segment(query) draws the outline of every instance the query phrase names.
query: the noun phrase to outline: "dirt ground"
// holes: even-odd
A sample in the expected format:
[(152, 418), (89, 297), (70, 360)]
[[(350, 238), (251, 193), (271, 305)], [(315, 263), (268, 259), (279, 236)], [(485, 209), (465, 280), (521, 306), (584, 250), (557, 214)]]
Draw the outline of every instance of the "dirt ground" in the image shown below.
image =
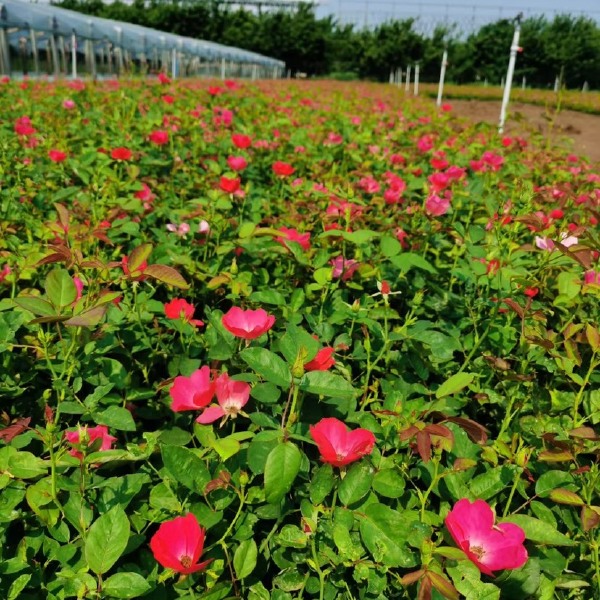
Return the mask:
[[(548, 113), (545, 107), (519, 103), (510, 103), (505, 129), (505, 134), (528, 136), (535, 132), (542, 133), (550, 142), (550, 146), (560, 146), (570, 149), (576, 154), (588, 157), (592, 163), (600, 163), (600, 116), (565, 110), (560, 112), (556, 115)], [(453, 108), (453, 114), (478, 122), (498, 123), (500, 110), (500, 102), (469, 100), (449, 100)]]

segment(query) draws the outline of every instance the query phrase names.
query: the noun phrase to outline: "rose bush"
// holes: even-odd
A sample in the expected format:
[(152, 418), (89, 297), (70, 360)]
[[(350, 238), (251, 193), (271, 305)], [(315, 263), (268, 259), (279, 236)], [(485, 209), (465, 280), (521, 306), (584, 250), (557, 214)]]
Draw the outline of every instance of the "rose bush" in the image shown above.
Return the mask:
[(2, 83), (0, 177), (0, 419), (0, 596), (12, 599), (114, 598), (291, 600), (297, 598), (387, 600), (394, 598), (597, 598), (599, 594), (600, 385), (599, 264), (600, 173), (586, 159), (454, 120), (450, 107), (405, 98), (392, 86), (303, 82), (215, 83), (168, 79), (86, 83), (31, 81)]

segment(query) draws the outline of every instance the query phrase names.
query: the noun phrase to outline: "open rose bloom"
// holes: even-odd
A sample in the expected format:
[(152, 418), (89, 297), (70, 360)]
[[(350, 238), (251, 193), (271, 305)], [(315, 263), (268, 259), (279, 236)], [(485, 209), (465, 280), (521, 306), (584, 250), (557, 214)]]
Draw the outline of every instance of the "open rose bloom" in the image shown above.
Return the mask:
[(165, 315), (168, 319), (177, 320), (181, 320), (195, 326), (203, 326), (204, 322), (198, 319), (194, 319), (195, 307), (183, 299), (176, 298), (167, 303), (164, 304)]
[(215, 387), (210, 377), (210, 367), (205, 366), (197, 370), (188, 377), (184, 376), (177, 376), (169, 392), (172, 399), (171, 409), (175, 412), (179, 412), (191, 410), (198, 410), (204, 408), (209, 405), (214, 395)]
[(310, 427), (310, 434), (319, 449), (322, 461), (337, 467), (342, 467), (356, 461), (372, 452), (375, 444), (375, 438), (373, 433), (365, 429), (357, 429), (350, 432), (345, 424), (336, 418), (324, 418), (315, 425)]
[(183, 517), (179, 517), (161, 524), (158, 530), (151, 539), (150, 544), (154, 557), (162, 566), (183, 574), (190, 574), (204, 569), (211, 561), (198, 562), (202, 554), (205, 537), (205, 530), (200, 526), (196, 517), (192, 513)]
[(252, 310), (244, 310), (238, 307), (232, 307), (222, 318), (222, 325), (234, 336), (249, 340), (254, 339), (259, 337), (271, 329), (275, 322), (275, 317), (268, 314), (264, 309)]
[(484, 500), (477, 500), (472, 503), (467, 499), (461, 499), (454, 506), (446, 518), (445, 523), (453, 539), (482, 573), (493, 576), (493, 571), (521, 568), (527, 561), (528, 555), (523, 543), (525, 539), (525, 533), (519, 526), (509, 523), (494, 524), (495, 515), (491, 507)]
[(249, 384), (245, 382), (232, 380), (227, 373), (224, 373), (215, 380), (215, 388), (218, 404), (214, 405), (208, 406), (196, 420), (199, 424), (209, 424), (219, 419), (223, 419), (223, 423), (229, 418), (236, 418), (248, 401), (251, 389)]

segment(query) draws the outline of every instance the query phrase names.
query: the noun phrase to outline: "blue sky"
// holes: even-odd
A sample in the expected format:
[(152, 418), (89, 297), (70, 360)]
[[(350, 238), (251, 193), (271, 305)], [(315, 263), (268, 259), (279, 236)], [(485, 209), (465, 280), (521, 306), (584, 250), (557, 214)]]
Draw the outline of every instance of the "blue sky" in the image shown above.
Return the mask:
[(525, 17), (544, 14), (551, 18), (558, 13), (569, 12), (574, 15), (588, 16), (600, 21), (600, 0), (525, 0), (459, 0), (455, 2), (451, 0), (320, 0), (317, 10), (318, 15), (334, 14), (342, 23), (353, 23), (361, 26), (370, 25), (393, 18), (417, 18), (421, 29), (430, 31), (437, 23), (456, 22), (461, 30), (468, 30), (476, 29), (485, 23), (503, 18), (512, 18), (522, 11)]

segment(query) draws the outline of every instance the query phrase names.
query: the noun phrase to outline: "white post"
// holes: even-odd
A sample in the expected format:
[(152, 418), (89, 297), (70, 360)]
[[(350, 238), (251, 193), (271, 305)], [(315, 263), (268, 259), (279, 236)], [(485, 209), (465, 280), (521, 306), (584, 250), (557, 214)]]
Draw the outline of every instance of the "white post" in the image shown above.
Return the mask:
[(589, 83), (586, 81), (585, 81), (582, 88), (582, 92), (584, 92), (584, 93), (589, 91)]
[(522, 89), (525, 90), (526, 88), (526, 78), (527, 77), (523, 76), (522, 83)]
[(515, 20), (515, 29), (511, 46), (510, 51), (509, 63), (507, 73), (500, 115), (499, 126), (499, 133), (503, 133), (507, 110), (509, 101), (517, 53), (519, 50), (520, 24), (522, 13), (520, 13)]
[(554, 86), (554, 91), (556, 94), (559, 90), (559, 85), (560, 83), (559, 76), (556, 76)]
[(390, 71), (389, 80), (389, 84), (393, 84), (394, 82), (394, 71), (392, 68)]
[(414, 84), (414, 95), (418, 97), (419, 91), (419, 84), (420, 66), (418, 63), (415, 67)]
[(222, 58), (221, 61), (221, 79), (224, 80), (226, 76), (226, 63), (225, 58)]
[(171, 52), (171, 76), (174, 80), (177, 76), (177, 52), (176, 48), (173, 48)]
[(444, 83), (447, 63), (448, 53), (446, 49), (443, 52), (440, 74), (438, 89), (437, 101), (436, 103), (438, 107), (441, 106), (443, 93)]
[(398, 87), (401, 87), (402, 85), (402, 78), (403, 72), (401, 68), (399, 68), (398, 71)]
[(77, 79), (77, 40), (75, 32), (73, 32), (71, 38), (71, 61), (72, 65), (71, 74), (73, 79)]
[(410, 83), (411, 67), (412, 66), (408, 65), (406, 70), (406, 74), (405, 91), (407, 94), (410, 90)]

